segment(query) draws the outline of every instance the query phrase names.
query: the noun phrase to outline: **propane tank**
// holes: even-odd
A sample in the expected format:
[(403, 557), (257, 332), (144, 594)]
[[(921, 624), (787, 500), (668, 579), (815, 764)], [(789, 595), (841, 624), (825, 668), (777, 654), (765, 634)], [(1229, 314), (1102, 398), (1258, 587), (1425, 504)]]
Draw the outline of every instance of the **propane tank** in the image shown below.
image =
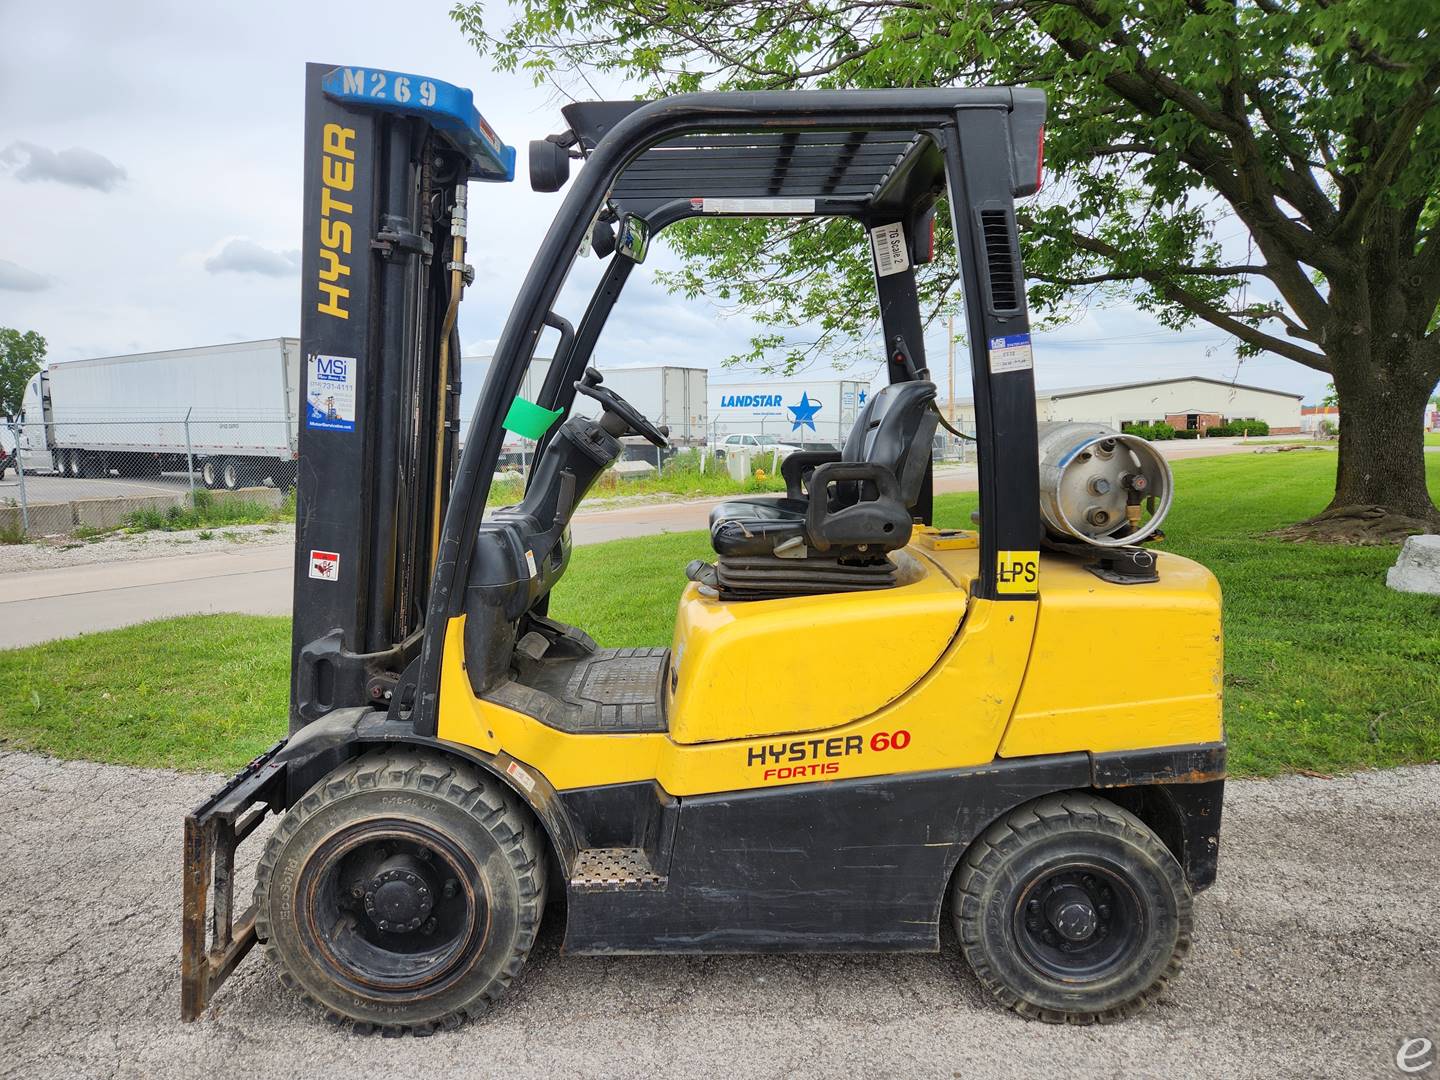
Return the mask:
[(1050, 532), (1101, 547), (1121, 547), (1135, 544), (1155, 533), (1168, 512), (1173, 496), (1173, 477), (1167, 461), (1151, 443), (1137, 436), (1120, 433), (1105, 425), (1080, 422), (1048, 422), (1039, 424), (1040, 504), (1042, 519)]

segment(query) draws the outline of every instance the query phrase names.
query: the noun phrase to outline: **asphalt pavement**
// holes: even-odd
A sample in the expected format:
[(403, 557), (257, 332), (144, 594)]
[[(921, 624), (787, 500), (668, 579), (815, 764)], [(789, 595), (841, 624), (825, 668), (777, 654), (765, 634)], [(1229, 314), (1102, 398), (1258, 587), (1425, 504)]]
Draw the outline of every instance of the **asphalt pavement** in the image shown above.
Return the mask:
[(1440, 765), (1325, 779), (1297, 778), (1231, 783), (1225, 814), (1218, 884), (1198, 898), (1195, 948), (1185, 971), (1152, 1010), (1118, 1026), (1066, 1029), (1026, 1021), (990, 1002), (947, 939), (939, 955), (594, 958), (560, 954), (561, 927), (549, 915), (528, 968), (492, 1014), (455, 1032), (396, 1040), (359, 1036), (332, 1027), (282, 986), (271, 958), (252, 952), (198, 1023), (177, 1020), (181, 816), (221, 781), (219, 777), (56, 761), (26, 754), (0, 752), (0, 1075), (31, 1080), (54, 1077), (506, 1077), (1039, 1077), (1164, 1078), (1399, 1077), (1395, 1053), (1408, 1038), (1440, 1039), (1440, 987), (1435, 944), (1440, 938)]
[[(125, 561), (0, 574), (0, 648), (19, 646), (178, 615), (227, 611), (260, 614), (287, 614), (291, 609), (292, 575), (290, 541), (236, 545), (230, 551), (189, 554), (177, 547), (160, 548), (152, 559), (137, 559), (127, 551)], [(604, 509), (581, 510), (572, 521), (572, 536), (577, 546), (630, 537), (705, 529), (710, 509), (722, 499), (681, 502), (649, 502)], [(1170, 459), (1232, 454), (1250, 449), (1234, 440), (1157, 443)], [(978, 486), (975, 466), (949, 466), (936, 470), (936, 493), (972, 491)], [(131, 481), (27, 477), (27, 484), (44, 481), (73, 493), (94, 486), (139, 484)], [(180, 477), (166, 477), (154, 483), (169, 491), (185, 483)], [(0, 571), (5, 568), (4, 549), (0, 549)]]
[[(182, 474), (172, 474), (145, 480), (114, 477), (92, 478), (74, 478), (57, 475), (40, 475), (27, 472), (24, 481), (26, 499), (31, 503), (61, 503), (79, 500), (181, 493), (189, 490), (190, 480)], [(20, 480), (12, 468), (0, 482), (0, 501), (19, 500)]]

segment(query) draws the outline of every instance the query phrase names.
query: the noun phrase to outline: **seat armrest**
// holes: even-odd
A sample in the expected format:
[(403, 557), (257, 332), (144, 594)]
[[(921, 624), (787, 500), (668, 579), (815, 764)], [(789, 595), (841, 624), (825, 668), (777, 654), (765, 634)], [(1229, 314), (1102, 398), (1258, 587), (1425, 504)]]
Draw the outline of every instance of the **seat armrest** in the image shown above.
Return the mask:
[[(911, 523), (909, 512), (902, 499), (899, 484), (892, 471), (883, 466), (871, 463), (834, 461), (818, 465), (810, 476), (811, 496), (808, 501), (806, 530), (810, 545), (823, 552), (834, 546), (876, 545), (883, 550), (895, 550), (908, 542)], [(829, 506), (828, 489), (832, 483), (859, 481), (873, 484), (878, 495), (873, 499), (865, 499), (832, 511)]]
[(787, 486), (787, 499), (807, 499), (808, 485), (811, 473), (819, 466), (828, 463), (841, 461), (841, 454), (837, 451), (798, 451), (781, 460), (781, 472)]

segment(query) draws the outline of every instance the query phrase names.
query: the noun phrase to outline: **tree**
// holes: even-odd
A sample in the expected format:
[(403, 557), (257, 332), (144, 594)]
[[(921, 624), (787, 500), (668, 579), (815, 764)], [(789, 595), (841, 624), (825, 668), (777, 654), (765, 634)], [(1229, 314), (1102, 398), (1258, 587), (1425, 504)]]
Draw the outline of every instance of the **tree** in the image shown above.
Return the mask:
[(0, 327), (0, 415), (17, 417), (22, 407), (25, 388), (32, 377), (40, 370), (47, 346), (46, 340), (35, 331), (22, 332), (15, 329)]
[[(1233, 335), (1240, 356), (1271, 352), (1332, 376), (1345, 414), (1334, 500), (1323, 517), (1335, 528), (1362, 516), (1388, 530), (1440, 525), (1440, 516), (1426, 488), (1419, 415), (1440, 374), (1440, 44), (1431, 0), (992, 0), (966, 3), (902, 0), (604, 0), (515, 0), (515, 21), (492, 32), (482, 2), (460, 2), (451, 13), (469, 39), (503, 66), (557, 82), (594, 70), (638, 80), (654, 93), (710, 88), (954, 85), (981, 81), (1043, 87), (1049, 95), (1046, 190), (1020, 210), (1031, 303), (1038, 318), (1063, 318), (1088, 303), (1129, 299), (1177, 332), (1202, 321)], [(842, 223), (709, 221), (672, 231), (685, 265), (666, 282), (677, 290), (734, 300), (777, 329), (756, 339), (753, 359), (787, 345), (780, 328), (818, 317), (821, 340), (790, 345), (783, 362), (793, 363), (816, 349), (844, 349), (874, 322), (867, 261), (858, 232)], [(923, 293), (938, 314), (955, 269), (944, 263), (928, 267)]]

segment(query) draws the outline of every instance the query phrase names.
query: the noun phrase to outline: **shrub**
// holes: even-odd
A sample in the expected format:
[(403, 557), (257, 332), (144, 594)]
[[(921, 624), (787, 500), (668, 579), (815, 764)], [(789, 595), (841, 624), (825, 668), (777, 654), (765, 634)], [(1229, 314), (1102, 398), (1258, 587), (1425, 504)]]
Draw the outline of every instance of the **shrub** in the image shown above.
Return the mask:
[(1173, 437), (1177, 439), (1190, 440), (1198, 439), (1200, 434), (1199, 431), (1191, 429), (1175, 429)]
[(1163, 441), (1172, 439), (1176, 437), (1176, 429), (1168, 423), (1162, 422), (1155, 423), (1122, 425), (1122, 432), (1152, 441)]
[(1227, 421), (1227, 426), (1237, 435), (1264, 436), (1270, 434), (1270, 428), (1268, 422), (1255, 418), (1241, 418)]

